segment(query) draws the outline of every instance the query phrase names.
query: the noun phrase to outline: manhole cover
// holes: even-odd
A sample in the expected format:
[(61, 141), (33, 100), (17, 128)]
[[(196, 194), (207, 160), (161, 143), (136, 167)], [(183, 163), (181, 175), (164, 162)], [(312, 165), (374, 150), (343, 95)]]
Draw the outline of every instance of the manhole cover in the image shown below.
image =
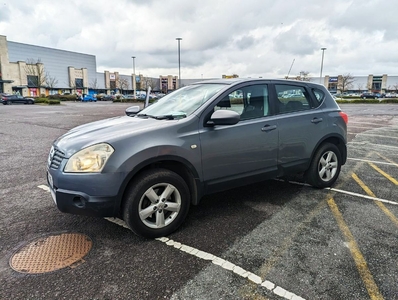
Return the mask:
[(24, 246), (13, 255), (10, 260), (10, 266), (17, 272), (34, 274), (50, 272), (70, 266), (82, 260), (82, 259), (90, 250), (92, 246), (92, 242), (90, 238), (84, 234), (68, 233), (64, 233), (62, 234), (54, 235), (38, 239), (29, 244)]

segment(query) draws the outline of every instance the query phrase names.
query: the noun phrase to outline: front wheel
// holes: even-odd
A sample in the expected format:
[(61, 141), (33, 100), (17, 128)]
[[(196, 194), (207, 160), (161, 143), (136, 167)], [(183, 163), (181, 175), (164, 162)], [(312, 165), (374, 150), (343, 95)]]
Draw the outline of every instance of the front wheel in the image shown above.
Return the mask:
[(341, 168), (341, 154), (337, 146), (333, 144), (329, 143), (325, 143), (318, 149), (313, 157), (312, 161), (309, 168), (306, 172), (306, 179), (308, 183), (315, 187), (319, 188), (323, 188), (332, 186), (337, 179), (339, 175)]
[(138, 235), (148, 238), (155, 238), (169, 235), (179, 227), (183, 222), (189, 210), (190, 202), (190, 196), (189, 189), (185, 181), (177, 174), (171, 171), (164, 169), (153, 169), (144, 172), (131, 183), (127, 191), (124, 202), (123, 213), (123, 217), (126, 222), (132, 231)]

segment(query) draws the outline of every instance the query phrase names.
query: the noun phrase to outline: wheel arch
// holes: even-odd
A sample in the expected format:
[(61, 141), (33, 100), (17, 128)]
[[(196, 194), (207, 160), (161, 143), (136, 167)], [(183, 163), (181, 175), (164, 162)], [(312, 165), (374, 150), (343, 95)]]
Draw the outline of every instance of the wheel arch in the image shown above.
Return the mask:
[(337, 146), (339, 150), (341, 155), (342, 161), (341, 165), (345, 165), (347, 158), (347, 149), (346, 145), (345, 140), (342, 136), (331, 135), (326, 137), (318, 142), (318, 144), (314, 148), (312, 152), (310, 162), (313, 160), (314, 156), (317, 151), (322, 145), (326, 143), (330, 143), (335, 145)]
[(174, 172), (180, 176), (186, 183), (189, 189), (190, 193), (191, 200), (191, 204), (197, 205), (202, 195), (202, 187), (200, 183), (199, 175), (193, 165), (186, 160), (180, 157), (170, 156), (164, 156), (160, 157), (152, 158), (142, 162), (133, 169), (126, 177), (121, 187), (121, 193), (120, 202), (118, 206), (119, 210), (119, 215), (122, 215), (123, 205), (125, 201), (126, 193), (130, 184), (142, 173), (149, 169), (153, 169), (157, 168), (166, 169)]

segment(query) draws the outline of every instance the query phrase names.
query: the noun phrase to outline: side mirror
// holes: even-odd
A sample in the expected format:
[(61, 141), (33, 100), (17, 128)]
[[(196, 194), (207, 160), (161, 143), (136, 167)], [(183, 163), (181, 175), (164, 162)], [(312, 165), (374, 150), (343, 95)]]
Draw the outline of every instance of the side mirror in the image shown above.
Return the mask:
[(130, 106), (132, 107), (128, 107), (125, 111), (126, 115), (129, 116), (133, 116), (137, 114), (141, 109), (140, 110), (140, 106)]
[(208, 120), (207, 125), (213, 126), (216, 125), (232, 125), (237, 124), (240, 120), (240, 116), (237, 112), (230, 110), (225, 110), (219, 109), (221, 110), (216, 110), (211, 116), (209, 122)]

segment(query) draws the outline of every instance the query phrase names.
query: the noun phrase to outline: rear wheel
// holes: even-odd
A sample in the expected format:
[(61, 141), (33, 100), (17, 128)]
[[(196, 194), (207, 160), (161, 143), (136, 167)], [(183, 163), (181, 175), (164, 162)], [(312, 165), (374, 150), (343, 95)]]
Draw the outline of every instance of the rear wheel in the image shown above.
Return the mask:
[(329, 143), (325, 143), (317, 150), (314, 156), (310, 166), (306, 173), (306, 179), (308, 183), (315, 187), (322, 188), (329, 187), (334, 184), (338, 177), (341, 169), (341, 154), (337, 146), (333, 144)]
[(177, 174), (171, 171), (164, 169), (153, 169), (144, 172), (131, 183), (126, 194), (123, 210), (123, 217), (126, 222), (132, 231), (138, 235), (148, 238), (153, 238), (167, 236), (178, 228), (183, 222), (188, 212), (190, 204), (190, 195), (188, 187), (184, 180)]

